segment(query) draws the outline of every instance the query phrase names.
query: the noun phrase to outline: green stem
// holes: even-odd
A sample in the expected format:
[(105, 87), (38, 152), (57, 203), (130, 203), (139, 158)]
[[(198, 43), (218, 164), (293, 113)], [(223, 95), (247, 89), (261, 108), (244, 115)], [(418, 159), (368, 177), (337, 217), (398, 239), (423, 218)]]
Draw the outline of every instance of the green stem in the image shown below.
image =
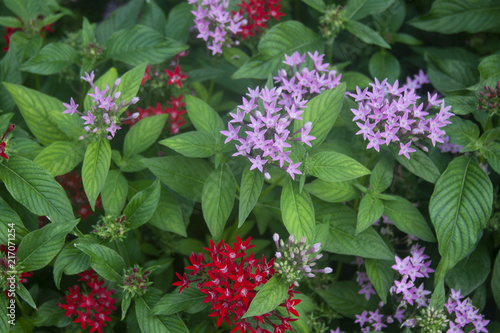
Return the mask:
[(336, 271), (335, 273), (334, 280), (335, 282), (339, 280), (342, 267), (342, 262), (338, 262), (337, 265)]
[(127, 267), (130, 267), (130, 260), (128, 254), (126, 253), (127, 252), (123, 253), (122, 248), (120, 245), (120, 244), (116, 238), (114, 241), (114, 242), (119, 254), (123, 258), (125, 263)]
[(36, 90), (39, 91), (40, 91), (40, 84), (39, 75), (37, 74), (35, 74), (34, 79), (35, 77), (35, 82)]
[(280, 181), (285, 178), (287, 174), (285, 173), (267, 188), (261, 194), (258, 199), (259, 200), (269, 193), (275, 186), (279, 184)]
[(326, 62), (332, 63), (333, 50), (333, 46), (335, 38), (336, 37), (331, 37), (326, 43)]

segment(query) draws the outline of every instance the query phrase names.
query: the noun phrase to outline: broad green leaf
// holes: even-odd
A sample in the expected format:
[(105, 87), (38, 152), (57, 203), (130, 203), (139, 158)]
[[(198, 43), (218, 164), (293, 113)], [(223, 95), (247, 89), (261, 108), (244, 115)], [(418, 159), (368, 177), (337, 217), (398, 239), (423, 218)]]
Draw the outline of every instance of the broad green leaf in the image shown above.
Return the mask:
[(209, 175), (203, 187), (201, 200), (203, 216), (213, 237), (212, 239), (221, 239), (227, 219), (228, 219), (233, 207), (236, 193), (236, 182), (229, 166), (225, 164), (222, 164)]
[[(28, 229), (24, 226), (22, 221), (14, 209), (12, 209), (4, 199), (0, 196), (0, 244), (4, 244), (8, 245), (9, 237), (12, 243), (12, 234), (14, 234), (16, 242), (29, 233)], [(14, 231), (16, 232), (12, 233), (12, 228), (11, 224), (14, 224)]]
[(108, 174), (111, 161), (111, 148), (108, 140), (99, 136), (94, 139), (87, 148), (83, 162), (82, 171), (82, 180), (84, 189), (90, 204), (94, 211), (96, 200), (104, 185)]
[(106, 246), (98, 244), (90, 244), (80, 243), (76, 242), (75, 246), (90, 257), (90, 264), (97, 274), (106, 279), (112, 282), (122, 282), (122, 275), (125, 268), (125, 264), (121, 256), (115, 251)]
[(16, 292), (19, 297), (34, 309), (37, 310), (38, 310), (36, 305), (30, 293), (23, 284), (18, 284), (20, 285), (16, 286)]
[[(445, 105), (452, 105), (452, 112), (456, 115), (466, 115), (477, 111), (478, 99), (474, 96), (448, 96), (444, 98), (445, 102)], [(457, 118), (456, 116), (451, 119)]]
[(326, 7), (326, 5), (324, 1), (322, 0), (301, 0), (305, 3), (311, 7), (315, 9), (321, 13), (325, 13)]
[(384, 201), (384, 213), (394, 224), (397, 228), (407, 234), (411, 235), (428, 242), (435, 242), (436, 240), (433, 232), (423, 216), (415, 206), (405, 198), (398, 196), (394, 196), (395, 200), (390, 200)]
[(20, 18), (24, 22), (28, 21), (35, 18), (40, 12), (40, 3), (36, 1), (22, 0), (3, 0), (5, 6)]
[(374, 78), (388, 78), (388, 82), (395, 82), (399, 78), (400, 72), (400, 65), (398, 60), (396, 57), (384, 50), (382, 50), (372, 55), (369, 62), (369, 69), (370, 75)]
[(358, 212), (356, 230), (356, 235), (367, 229), (369, 227), (381, 217), (384, 211), (384, 203), (380, 199), (369, 192), (361, 200)]
[(67, 222), (74, 219), (71, 205), (65, 191), (54, 179), (47, 171), (26, 158), (13, 156), (7, 161), (0, 163), (0, 177), (13, 198), (25, 206), (33, 213), (39, 216), (46, 216), (53, 222)]
[(452, 34), (460, 32), (464, 32), (475, 33), (489, 30), (500, 26), (498, 19), (500, 12), (500, 7), (497, 1), (454, 0), (438, 0), (433, 3), (430, 12), (426, 14), (413, 19), (409, 23), (417, 28), (428, 31), (433, 31), (445, 34)]
[(82, 30), (82, 37), (84, 45), (88, 45), (88, 43), (94, 43), (96, 42), (95, 31), (95, 25), (91, 25), (89, 21), (86, 17), (83, 17)]
[[(362, 73), (353, 71), (348, 71), (346, 72), (342, 72), (342, 76), (341, 81), (346, 83), (346, 91), (355, 91), (357, 86), (361, 89), (363, 89), (370, 86), (368, 85), (373, 82), (369, 77)], [(345, 101), (345, 99), (342, 100)]]
[(421, 43), (423, 42), (416, 38), (411, 35), (403, 33), (397, 33), (393, 35), (393, 41), (396, 42), (402, 43), (407, 45), (416, 46), (423, 44)]
[(380, 193), (386, 190), (392, 183), (394, 171), (393, 172), (394, 165), (392, 159), (384, 157), (377, 163), (372, 172), (370, 178), (370, 185), (372, 190), (376, 192)]
[(17, 253), (18, 260), (18, 264), (23, 266), (25, 271), (34, 271), (45, 267), (54, 258), (64, 245), (66, 235), (78, 224), (79, 220), (74, 220), (61, 223), (56, 223), (48, 224), (42, 228), (34, 231), (25, 236), (19, 245)]
[(97, 25), (95, 32), (97, 40), (101, 45), (105, 43), (112, 34), (118, 30), (132, 27), (137, 21), (140, 15), (143, 2), (143, 0), (133, 0), (124, 5), (117, 8), (104, 20)]
[(135, 310), (138, 324), (142, 333), (189, 333), (189, 331), (181, 319), (176, 314), (171, 316), (157, 315), (152, 314), (153, 305), (157, 303), (159, 299), (159, 296), (147, 294), (146, 295), (137, 297), (134, 299), (135, 305)]
[(322, 180), (332, 182), (346, 181), (370, 174), (370, 171), (354, 159), (343, 154), (331, 151), (324, 151), (307, 158), (305, 162), (306, 168), (308, 173)]
[(2, 82), (12, 96), (18, 107), (28, 127), (33, 134), (42, 144), (46, 146), (56, 141), (65, 141), (78, 138), (82, 132), (81, 119), (76, 116), (73, 117), (68, 114), (63, 114), (64, 108), (62, 102), (55, 98), (44, 94), (38, 91), (30, 89), (20, 85)]
[(147, 222), (151, 217), (155, 211), (160, 197), (160, 193), (161, 185), (159, 180), (157, 179), (151, 186), (141, 191), (134, 195), (134, 196), (127, 205), (124, 210), (124, 214), (126, 217), (127, 222), (127, 226), (130, 230), (138, 227)]
[(191, 13), (192, 7), (190, 4), (182, 2), (178, 4), (169, 11), (167, 22), (165, 28), (166, 36), (182, 43), (186, 43), (188, 39), (189, 35), (189, 30), (192, 25), (193, 14)]
[(190, 132), (182, 133), (160, 141), (159, 143), (166, 146), (187, 157), (202, 158), (210, 157), (216, 153), (216, 142), (213, 136), (209, 133), (202, 131), (192, 131)]
[(334, 124), (339, 114), (343, 104), (345, 93), (346, 85), (343, 83), (338, 86), (327, 91), (324, 91), (319, 95), (313, 98), (306, 104), (308, 110), (302, 116), (303, 120), (294, 120), (294, 132), (300, 130), (307, 122), (311, 122), (311, 130), (309, 134), (317, 138), (311, 141), (312, 147), (316, 147), (323, 143)]
[[(16, 54), (16, 47), (11, 45), (9, 49), (0, 62), (0, 82), (4, 83), (8, 82), (16, 84), (22, 84), (22, 79), (21, 72), (18, 70), (19, 64)], [(0, 100), (2, 100), (2, 107), (3, 111), (9, 112), (13, 110), (15, 104), (14, 100), (4, 84), (0, 84)]]
[(109, 170), (104, 186), (102, 190), (101, 196), (103, 207), (107, 215), (119, 215), (124, 207), (127, 198), (128, 188), (128, 184), (126, 179), (123, 175), (119, 170)]
[(43, 42), (41, 35), (27, 36), (25, 32), (21, 31), (15, 31), (11, 36), (10, 40), (9, 49), (12, 47), (16, 49), (19, 62), (21, 63), (37, 54), (42, 46)]
[(76, 248), (74, 246), (72, 243), (67, 243), (59, 253), (56, 258), (54, 262), (53, 273), (54, 283), (59, 290), (63, 271), (67, 275), (71, 275), (79, 273), (83, 271), (89, 267), (90, 263), (90, 259), (87, 255)]
[(168, 189), (162, 187), (161, 189), (160, 198), (156, 209), (153, 215), (149, 221), (149, 224), (163, 230), (175, 233), (184, 237), (187, 237), (186, 228), (183, 217), (182, 210), (177, 199), (172, 195)]
[(224, 130), (225, 126), (220, 117), (209, 105), (202, 100), (194, 96), (186, 95), (186, 105), (187, 113), (190, 119), (194, 126), (198, 131), (203, 131), (212, 134), (216, 138), (221, 136), (220, 131)]
[[(44, 302), (38, 309), (34, 315), (30, 320), (36, 327), (47, 326), (66, 327), (72, 323), (71, 317), (64, 317), (65, 312), (61, 311), (57, 304), (61, 302), (56, 299), (51, 299), (51, 300)], [(6, 332), (5, 330), (1, 332)]]
[(8, 297), (3, 293), (1, 293), (0, 296), (0, 331), (6, 333), (10, 332), (10, 328), (11, 326), (9, 322), (15, 322), (15, 314), (12, 314), (12, 318), (9, 314), (9, 308), (7, 307), (11, 306), (14, 310), (16, 306), (15, 303), (15, 297), (14, 299), (13, 297), (11, 302)]
[(481, 147), (480, 151), (488, 161), (488, 165), (498, 174), (500, 174), (500, 143), (496, 142), (490, 142), (489, 144)]
[(349, 0), (343, 8), (342, 13), (344, 18), (357, 21), (369, 15), (373, 15), (381, 12), (387, 9), (395, 0)]
[(20, 70), (36, 74), (47, 75), (55, 74), (76, 62), (78, 58), (78, 55), (75, 49), (67, 44), (61, 43), (51, 43), (42, 48), (37, 54), (19, 67)]
[(129, 156), (143, 152), (153, 144), (157, 140), (161, 133), (169, 114), (162, 114), (142, 119), (127, 132), (124, 142), (124, 159), (126, 160)]
[[(145, 71), (146, 67), (146, 63), (142, 63), (133, 68), (122, 75), (120, 79), (120, 83), (115, 90), (121, 92), (119, 98), (114, 102), (119, 105), (122, 101), (126, 104), (130, 102), (132, 98), (136, 97), (141, 86), (142, 81)], [(126, 111), (127, 107), (125, 107), (120, 110), (120, 114), (122, 114)], [(112, 87), (114, 82), (113, 82), (108, 86)], [(161, 119), (160, 117), (155, 119)]]
[(266, 282), (260, 289), (255, 296), (251, 302), (249, 307), (243, 318), (258, 316), (265, 314), (274, 310), (287, 298), (288, 294), (288, 289), (289, 285), (284, 277), (283, 278), (280, 274), (276, 274)]
[(73, 170), (83, 159), (85, 152), (85, 147), (81, 142), (75, 141), (57, 141), (52, 143), (41, 151), (34, 160), (34, 162), (49, 172), (53, 177), (65, 174)]
[(163, 34), (165, 33), (166, 18), (164, 12), (161, 7), (159, 7), (157, 3), (153, 0), (148, 0), (143, 7), (141, 15), (138, 23), (149, 27)]
[(352, 181), (334, 182), (330, 182), (324, 181), (320, 179), (317, 179), (305, 185), (305, 190), (311, 194), (319, 198), (324, 201), (334, 203), (346, 202), (359, 197), (359, 190), (354, 186)]
[(493, 194), (492, 183), (473, 156), (463, 156), (453, 160), (439, 179), (430, 200), (429, 207), (430, 217), (436, 231), (440, 253), (442, 257), (436, 273), (436, 281), (443, 279), (446, 272), (467, 255), (473, 249), (480, 231), (484, 228), (492, 212)]
[(5, 27), (18, 28), (22, 28), (23, 24), (18, 18), (11, 16), (1, 16), (0, 19), (0, 25), (4, 26)]
[(239, 206), (239, 210), (238, 227), (241, 227), (255, 206), (261, 193), (264, 182), (264, 177), (263, 173), (252, 170), (250, 170), (250, 166), (246, 166), (244, 170), (242, 175), (240, 189)]
[(387, 303), (387, 295), (391, 286), (394, 282), (394, 272), (395, 272), (392, 268), (394, 261), (383, 260), (369, 259), (365, 259), (365, 266), (369, 279), (378, 295), (384, 303)]
[(300, 239), (302, 237), (306, 237), (307, 241), (311, 243), (314, 238), (315, 216), (313, 203), (308, 193), (305, 191), (300, 192), (298, 184), (287, 177), (282, 190), (280, 205), (282, 218), (283, 222), (289, 233), (294, 235), (296, 239)]
[(394, 149), (391, 149), (392, 154), (397, 161), (407, 169), (414, 174), (427, 181), (431, 183), (435, 183), (440, 176), (440, 171), (429, 157), (417, 147), (413, 147), (416, 151), (411, 153), (409, 159), (402, 155), (398, 155), (398, 150)]
[(469, 295), (486, 281), (491, 270), (491, 259), (485, 244), (481, 243), (474, 251), (461, 261), (451, 270), (447, 274), (445, 280), (447, 285), (455, 290), (460, 290), (462, 295)]
[(196, 288), (187, 288), (180, 292), (179, 293), (180, 288), (179, 287), (170, 293), (163, 296), (154, 306), (152, 310), (152, 315), (172, 315), (184, 310), (189, 313), (195, 313), (204, 309), (208, 304), (201, 302), (206, 298), (206, 294), (203, 293)]
[(381, 37), (379, 33), (373, 30), (366, 25), (356, 21), (347, 21), (345, 24), (345, 28), (352, 34), (357, 37), (362, 41), (368, 44), (372, 44), (377, 45), (384, 48), (391, 49), (390, 45)]
[(496, 257), (491, 278), (491, 288), (493, 295), (493, 297), (498, 308), (500, 308), (500, 251), (498, 251), (496, 255)]
[(236, 79), (247, 78), (266, 79), (270, 73), (273, 73), (282, 66), (282, 62), (285, 54), (290, 55), (295, 52), (304, 53), (307, 51), (313, 52), (317, 50), (319, 53), (323, 53), (324, 45), (319, 36), (299, 22), (291, 20), (280, 23), (271, 28), (261, 39), (258, 46), (258, 53), (236, 71), (231, 78)]
[(160, 33), (148, 27), (139, 25), (126, 29), (117, 31), (108, 39), (104, 45), (104, 56), (116, 60), (121, 61), (129, 65), (134, 66), (144, 63), (158, 64), (166, 60), (187, 49), (187, 45), (166, 38)]
[(450, 118), (451, 123), (446, 126), (444, 130), (450, 138), (450, 141), (457, 145), (464, 146), (476, 143), (479, 136), (479, 127), (470, 120), (465, 120), (457, 116)]
[(181, 156), (168, 156), (164, 157), (142, 159), (151, 172), (170, 188), (183, 196), (192, 200), (200, 202), (202, 192), (205, 182), (212, 170), (210, 164), (203, 160), (188, 158)]

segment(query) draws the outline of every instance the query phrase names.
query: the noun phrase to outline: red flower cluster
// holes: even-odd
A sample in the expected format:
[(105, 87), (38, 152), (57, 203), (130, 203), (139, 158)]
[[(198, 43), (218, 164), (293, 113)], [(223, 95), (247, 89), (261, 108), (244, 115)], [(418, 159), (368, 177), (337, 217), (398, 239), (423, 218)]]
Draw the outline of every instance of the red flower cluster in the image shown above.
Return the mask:
[[(67, 194), (73, 207), (77, 209), (77, 213), (84, 221), (88, 216), (93, 215), (91, 208), (84, 190), (83, 189), (82, 179), (80, 175), (75, 171), (56, 177), (56, 179), (61, 185), (65, 190)], [(96, 208), (102, 208), (102, 203), (100, 195), (96, 202)]]
[(8, 133), (12, 131), (15, 127), (15, 125), (13, 124), (11, 124), (3, 135), (0, 140), (0, 157), (5, 158), (3, 159), (8, 159), (8, 157), (5, 152), (7, 143), (4, 140)]
[(280, 0), (249, 0), (248, 3), (243, 0), (241, 4), (237, 5), (242, 8), (237, 12), (247, 20), (247, 24), (241, 26), (242, 30), (239, 34), (241, 35), (243, 40), (249, 36), (253, 36), (259, 32), (261, 28), (266, 29), (266, 22), (272, 17), (279, 21), (280, 17), (286, 15), (280, 11)]
[(117, 300), (110, 296), (116, 291), (108, 290), (106, 286), (103, 286), (104, 280), (99, 281), (98, 276), (91, 269), (78, 274), (81, 278), (77, 281), (84, 281), (90, 290), (90, 293), (86, 292), (81, 292), (79, 285), (74, 285), (73, 288), (69, 288), (69, 293), (64, 299), (66, 303), (58, 303), (58, 307), (66, 310), (65, 317), (77, 316), (73, 323), (80, 323), (82, 331), (88, 324), (91, 333), (96, 331), (102, 333), (102, 327), (106, 326), (106, 321), (111, 321), (109, 314), (116, 309), (113, 305)]
[(185, 80), (188, 76), (187, 74), (183, 74), (180, 72), (180, 68), (178, 64), (177, 65), (175, 68), (174, 72), (168, 69), (165, 70), (166, 73), (170, 78), (168, 82), (168, 85), (174, 84), (175, 82), (180, 89), (182, 86), (182, 80)]
[[(147, 117), (166, 113), (170, 115), (169, 119), (170, 127), (171, 134), (176, 134), (179, 132), (179, 128), (187, 122), (181, 116), (186, 113), (186, 110), (180, 109), (187, 104), (182, 103), (183, 95), (179, 95), (178, 99), (172, 96), (171, 95), (171, 100), (166, 102), (172, 106), (162, 109), (160, 102), (159, 104), (158, 102), (156, 108), (150, 106), (145, 109), (137, 108), (136, 112), (140, 113), (136, 119), (132, 118), (122, 123), (130, 124), (130, 128), (131, 127), (140, 120)], [(132, 114), (128, 111), (126, 111), (127, 115), (130, 117)]]
[(272, 328), (275, 333), (281, 333), (291, 329), (290, 322), (296, 320), (291, 318), (291, 314), (298, 316), (298, 311), (293, 307), (301, 301), (292, 298), (294, 293), (299, 293), (292, 290), (293, 285), (290, 286), (288, 293), (289, 297), (281, 306), (286, 307), (289, 317), (280, 316), (275, 310), (263, 315), (250, 318), (242, 318), (256, 294), (256, 288), (265, 283), (276, 273), (273, 267), (274, 258), (268, 262), (264, 255), (261, 262), (253, 257), (253, 253), (247, 255), (246, 250), (255, 246), (249, 245), (250, 239), (243, 241), (237, 236), (237, 242), (231, 246), (221, 241), (217, 244), (210, 240), (210, 248), (204, 248), (209, 252), (210, 260), (206, 261), (202, 253), (197, 255), (193, 252), (190, 257), (191, 265), (185, 268), (191, 271), (188, 275), (196, 279), (189, 280), (187, 276), (176, 273), (180, 281), (173, 283), (174, 286), (180, 286), (180, 293), (184, 288), (188, 288), (190, 283), (197, 282), (197, 288), (207, 295), (203, 303), (211, 302), (213, 312), (208, 316), (217, 317), (217, 328), (224, 320), (229, 325), (234, 324), (233, 332), (272, 332), (266, 328)]

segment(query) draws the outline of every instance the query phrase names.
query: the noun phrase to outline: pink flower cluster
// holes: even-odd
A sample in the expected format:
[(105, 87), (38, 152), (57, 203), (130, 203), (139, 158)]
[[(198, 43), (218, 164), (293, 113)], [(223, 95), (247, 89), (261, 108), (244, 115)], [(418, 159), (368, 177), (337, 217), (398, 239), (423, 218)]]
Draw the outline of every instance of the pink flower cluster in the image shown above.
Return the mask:
[[(489, 322), (489, 320), (485, 320), (481, 314), (478, 314), (478, 309), (473, 306), (470, 298), (464, 299), (463, 301), (459, 301), (465, 297), (461, 295), (461, 290), (456, 291), (452, 289), (445, 307), (447, 310), (448, 314), (453, 315), (454, 321), (449, 321), (449, 329), (446, 333), (457, 333), (472, 332), (470, 333), (489, 332), (485, 327)], [(467, 326), (465, 325), (473, 323), (474, 329), (470, 330), (470, 324), (467, 330), (461, 330)]]
[[(299, 167), (301, 162), (294, 163), (289, 156), (292, 141), (298, 141), (310, 146), (310, 141), (315, 140), (314, 136), (309, 135), (312, 123), (308, 122), (300, 129), (295, 132), (291, 133), (290, 126), (294, 120), (302, 120), (301, 115), (307, 107), (308, 100), (319, 94), (324, 90), (336, 87), (340, 82), (341, 75), (337, 75), (336, 71), (327, 69), (328, 64), (322, 61), (323, 55), (307, 53), (314, 63), (314, 69), (310, 70), (306, 67), (300, 69), (300, 65), (305, 62), (305, 54), (301, 55), (296, 51), (292, 56), (285, 55), (284, 63), (290, 66), (290, 74), (284, 69), (279, 71), (278, 76), (274, 78), (275, 87), (271, 88), (266, 87), (262, 89), (258, 87), (253, 90), (249, 88), (248, 98), (242, 97), (243, 104), (238, 106), (236, 113), (229, 113), (233, 119), (229, 121), (228, 130), (220, 132), (227, 137), (225, 143), (234, 140), (240, 142), (236, 146), (238, 151), (233, 156), (241, 155), (247, 157), (252, 163), (251, 169), (257, 169), (265, 174), (267, 180), (271, 177), (267, 170), (267, 166), (272, 165), (286, 170), (294, 180), (294, 174), (301, 174)], [(244, 127), (244, 134), (240, 135), (240, 128)], [(249, 117), (250, 123), (244, 121), (245, 117)], [(234, 128), (233, 123), (241, 125)]]
[(358, 292), (358, 294), (364, 294), (366, 299), (369, 300), (371, 296), (371, 295), (375, 295), (376, 293), (370, 280), (366, 272), (359, 271), (362, 265), (366, 264), (365, 263), (364, 259), (361, 257), (356, 257), (355, 261), (353, 263), (357, 265), (358, 266), (358, 270), (356, 272), (357, 277), (356, 280), (358, 284), (361, 288)]
[[(397, 80), (393, 85), (389, 84), (385, 78), (381, 83), (377, 78), (374, 84), (370, 84), (373, 89), (366, 88), (362, 91), (358, 86), (355, 93), (348, 94), (358, 102), (358, 108), (350, 110), (355, 114), (353, 119), (360, 129), (356, 134), (362, 134), (364, 139), (369, 141), (366, 149), (373, 148), (379, 152), (379, 146), (384, 144), (388, 146), (392, 143), (399, 142), (399, 155), (403, 155), (410, 160), (410, 153), (416, 150), (410, 147), (412, 143), (416, 144), (421, 139), (429, 138), (435, 147), (436, 142), (444, 143), (445, 131), (441, 128), (450, 123), (449, 118), (454, 115), (450, 110), (451, 106), (445, 106), (444, 100), (440, 99), (438, 94), (427, 94), (428, 98), (424, 108), (424, 103), (416, 103), (421, 97), (417, 95), (415, 89), (420, 88), (423, 84), (428, 82), (427, 76), (421, 71), (413, 80), (408, 77), (407, 84), (400, 87)], [(440, 109), (434, 115), (429, 112), (432, 106)], [(419, 144), (422, 149), (427, 150), (427, 148)]]

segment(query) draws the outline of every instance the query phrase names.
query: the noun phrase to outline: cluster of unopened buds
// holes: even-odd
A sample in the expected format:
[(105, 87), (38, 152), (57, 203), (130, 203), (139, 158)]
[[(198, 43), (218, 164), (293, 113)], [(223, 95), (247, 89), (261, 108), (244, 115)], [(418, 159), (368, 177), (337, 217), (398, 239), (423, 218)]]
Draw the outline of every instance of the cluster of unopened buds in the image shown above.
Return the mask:
[[(0, 157), (4, 159), (8, 159), (9, 158), (7, 154), (7, 145), (9, 140), (8, 139), (7, 135), (13, 130), (14, 130), (15, 126), (14, 124), (10, 124), (4, 134), (2, 136), (0, 140)], [(0, 160), (1, 162), (1, 158)]]
[(317, 265), (315, 261), (321, 258), (322, 254), (318, 253), (321, 248), (321, 244), (317, 243), (311, 246), (306, 244), (306, 238), (302, 237), (299, 241), (295, 240), (294, 236), (290, 235), (286, 244), (281, 238), (281, 241), (278, 234), (274, 234), (273, 239), (277, 247), (275, 266), (276, 271), (286, 278), (288, 283), (291, 283), (298, 287), (299, 285), (299, 281), (304, 277), (310, 278), (315, 277), (315, 273), (331, 273), (332, 269), (328, 267), (321, 269), (312, 269), (311, 267)]
[(87, 95), (92, 98), (92, 107), (84, 113), (77, 110), (78, 106), (71, 97), (70, 104), (62, 103), (66, 109), (62, 112), (72, 114), (77, 113), (84, 121), (84, 128), (87, 134), (81, 136), (80, 140), (84, 139), (87, 135), (91, 134), (104, 137), (110, 140), (114, 137), (122, 122), (132, 118), (136, 118), (140, 115), (137, 112), (126, 118), (121, 118), (121, 110), (139, 101), (139, 97), (134, 97), (128, 102), (122, 101), (118, 104), (116, 103), (122, 93), (116, 90), (120, 84), (121, 78), (116, 79), (111, 90), (107, 84), (102, 91), (98, 87), (94, 85), (94, 72), (89, 73), (85, 73), (85, 77), (80, 77), (85, 81), (89, 83), (93, 92)]
[(180, 287), (179, 293), (193, 282), (201, 292), (207, 295), (203, 302), (211, 303), (213, 312), (209, 316), (217, 318), (217, 328), (225, 321), (229, 325), (235, 326), (231, 332), (268, 332), (281, 333), (291, 329), (290, 321), (298, 320), (290, 315), (298, 316), (298, 311), (294, 308), (301, 300), (293, 299), (293, 295), (298, 292), (292, 290), (294, 285), (290, 285), (286, 301), (280, 305), (286, 308), (288, 316), (281, 315), (277, 310), (258, 316), (243, 318), (256, 294), (258, 287), (266, 283), (276, 272), (273, 266), (274, 259), (267, 261), (264, 255), (261, 260), (254, 258), (253, 253), (247, 254), (246, 251), (255, 246), (249, 244), (250, 238), (243, 241), (237, 236), (237, 242), (230, 245), (221, 241), (217, 244), (210, 240), (210, 247), (205, 249), (209, 254), (207, 261), (203, 253), (197, 255), (193, 252), (190, 257), (191, 265), (185, 268), (191, 271), (188, 275), (176, 273), (180, 281), (172, 284)]
[[(374, 84), (370, 84), (372, 88), (370, 92), (368, 88), (362, 89), (356, 87), (356, 94), (350, 94), (358, 104), (358, 108), (350, 110), (355, 114), (353, 119), (360, 129), (356, 134), (362, 134), (364, 139), (369, 141), (366, 149), (373, 148), (379, 152), (381, 145), (388, 145), (399, 142), (399, 155), (403, 155), (410, 160), (410, 153), (417, 151), (411, 147), (412, 142), (426, 152), (428, 148), (419, 143), (420, 139), (430, 139), (434, 147), (437, 142), (443, 143), (446, 133), (442, 128), (450, 123), (449, 118), (454, 115), (450, 110), (451, 106), (445, 106), (444, 100), (440, 99), (437, 93), (432, 95), (428, 93), (427, 103), (424, 108), (424, 103), (416, 104), (420, 97), (416, 93), (416, 89), (420, 88), (422, 84), (429, 82), (426, 75), (421, 70), (414, 80), (407, 78), (407, 84), (400, 87), (397, 79), (393, 85), (389, 84), (385, 78), (381, 83), (376, 78)], [(440, 108), (434, 115), (429, 112), (431, 107)]]
[[(312, 123), (307, 121), (299, 130), (292, 133), (290, 129), (294, 120), (302, 120), (301, 115), (307, 107), (308, 100), (319, 94), (324, 90), (336, 87), (340, 82), (341, 76), (333, 70), (328, 70), (328, 63), (323, 63), (323, 55), (308, 53), (309, 58), (314, 62), (314, 68), (300, 67), (305, 61), (305, 56), (296, 52), (291, 56), (286, 55), (283, 63), (289, 66), (290, 74), (287, 70), (283, 69), (278, 72), (278, 76), (274, 77), (274, 83), (278, 86), (271, 88), (266, 87), (249, 89), (248, 98), (242, 97), (243, 104), (239, 105), (235, 114), (229, 113), (233, 119), (229, 121), (228, 130), (220, 132), (227, 137), (225, 143), (234, 140), (240, 143), (236, 145), (237, 151), (233, 156), (241, 155), (247, 157), (252, 163), (251, 169), (257, 169), (265, 174), (267, 180), (271, 177), (266, 168), (271, 165), (284, 169), (294, 179), (295, 174), (303, 173), (298, 169), (302, 162), (294, 163), (289, 156), (291, 152), (292, 142), (301, 142), (310, 146), (315, 137), (310, 135)], [(243, 121), (246, 117), (250, 118), (250, 124)], [(242, 126), (245, 134), (239, 134)], [(234, 127), (233, 123), (240, 126)]]
[(132, 297), (139, 296), (145, 294), (148, 287), (153, 283), (149, 281), (148, 276), (151, 272), (149, 269), (143, 272), (142, 268), (136, 266), (136, 267), (130, 269), (124, 272), (124, 278), (122, 287), (128, 296), (124, 297)]
[(126, 226), (126, 218), (124, 215), (119, 217), (112, 215), (105, 216), (101, 216), (100, 220), (95, 226), (93, 230), (94, 233), (101, 238), (106, 239), (111, 241), (116, 240), (122, 240), (125, 238), (125, 234), (127, 230), (125, 226)]
[(484, 86), (484, 91), (480, 91), (479, 94), (480, 96), (478, 100), (478, 109), (481, 110), (486, 111), (492, 114), (496, 114), (500, 113), (500, 81), (498, 81), (495, 88), (488, 86)]

